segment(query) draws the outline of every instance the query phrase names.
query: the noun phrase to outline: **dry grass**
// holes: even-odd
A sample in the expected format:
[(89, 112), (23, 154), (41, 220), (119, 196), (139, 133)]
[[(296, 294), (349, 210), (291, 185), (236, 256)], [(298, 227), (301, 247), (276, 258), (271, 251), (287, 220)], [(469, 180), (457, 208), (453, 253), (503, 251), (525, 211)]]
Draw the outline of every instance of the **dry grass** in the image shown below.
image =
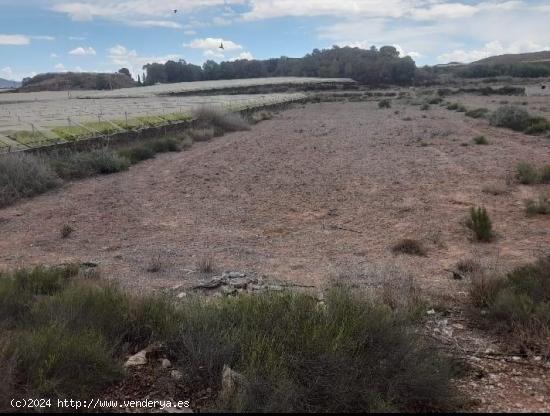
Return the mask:
[(58, 186), (61, 182), (46, 160), (38, 156), (24, 153), (13, 153), (0, 156), (0, 207), (6, 206), (15, 202), (22, 198), (31, 197), (45, 192)]
[(392, 251), (397, 254), (404, 254), (420, 256), (427, 256), (427, 251), (424, 247), (422, 243), (417, 240), (406, 238), (408, 239), (403, 239), (399, 241), (392, 247)]

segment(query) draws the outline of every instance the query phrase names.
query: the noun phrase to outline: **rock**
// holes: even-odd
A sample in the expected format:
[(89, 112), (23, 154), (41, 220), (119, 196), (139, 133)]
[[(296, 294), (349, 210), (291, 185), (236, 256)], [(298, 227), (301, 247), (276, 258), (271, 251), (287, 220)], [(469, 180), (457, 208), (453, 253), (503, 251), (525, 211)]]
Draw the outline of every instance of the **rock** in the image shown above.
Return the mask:
[(248, 284), (248, 280), (244, 278), (234, 278), (229, 281), (230, 288), (231, 287), (237, 289), (246, 289), (246, 288)]
[(195, 289), (213, 289), (217, 288), (223, 284), (223, 282), (221, 278), (217, 277), (210, 280), (211, 281), (203, 282), (193, 288)]
[(181, 299), (186, 297), (188, 295), (184, 292), (182, 292), (178, 294), (177, 297), (177, 298)]
[(128, 359), (124, 365), (126, 367), (136, 366), (143, 365), (147, 364), (147, 352), (146, 350), (142, 350), (128, 358)]
[(452, 323), (452, 327), (456, 329), (463, 330), (464, 328), (464, 326), (463, 325), (458, 323), (454, 323), (453, 325)]
[(233, 279), (240, 278), (244, 278), (246, 275), (244, 273), (234, 272), (225, 272), (222, 274), (222, 278)]
[(426, 315), (431, 315), (435, 314), (435, 310), (433, 309), (428, 310), (426, 313), (428, 314)]
[(172, 364), (171, 365), (171, 361), (165, 358), (163, 359), (161, 359), (161, 364), (162, 368), (170, 368)]
[(183, 379), (183, 374), (181, 371), (177, 370), (171, 370), (170, 374), (171, 378), (177, 381), (179, 381)]
[(245, 377), (241, 374), (233, 370), (228, 366), (224, 365), (222, 373), (222, 385), (221, 394), (225, 399), (229, 398), (233, 396), (237, 393), (239, 389), (246, 385), (246, 381)]

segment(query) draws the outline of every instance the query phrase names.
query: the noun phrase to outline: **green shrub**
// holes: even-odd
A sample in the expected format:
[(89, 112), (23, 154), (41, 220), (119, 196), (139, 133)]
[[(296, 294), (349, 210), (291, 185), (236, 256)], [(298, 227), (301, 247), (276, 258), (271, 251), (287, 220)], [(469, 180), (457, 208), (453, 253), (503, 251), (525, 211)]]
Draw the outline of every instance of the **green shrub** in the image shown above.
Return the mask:
[(537, 200), (530, 199), (526, 203), (526, 211), (527, 215), (531, 216), (539, 214), (546, 215), (550, 214), (550, 194), (540, 194)]
[(525, 109), (511, 105), (506, 105), (500, 107), (489, 116), (489, 121), (492, 126), (509, 128), (516, 131), (524, 131), (529, 126), (530, 120), (529, 113)]
[(13, 154), (0, 155), (0, 208), (13, 203), (22, 198), (34, 196), (56, 187), (60, 184), (59, 178), (46, 162), (43, 158), (24, 153), (11, 153)]
[(174, 152), (181, 150), (181, 146), (180, 141), (174, 138), (165, 138), (161, 139), (154, 140), (151, 144), (152, 149), (155, 153)]
[(541, 183), (550, 183), (550, 165), (545, 165), (547, 166), (542, 167), (540, 174), (540, 179)]
[(426, 103), (424, 103), (420, 108), (421, 111), (426, 111), (430, 109), (430, 105)]
[(107, 147), (103, 147), (91, 151), (75, 152), (71, 151), (61, 152), (50, 156), (50, 164), (60, 177), (67, 179), (74, 179), (83, 178), (100, 174), (109, 174), (127, 170), (130, 164), (129, 160), (121, 156)]
[(391, 108), (391, 101), (387, 99), (383, 99), (378, 102), (378, 107), (382, 109)]
[(130, 161), (130, 163), (135, 164), (141, 161), (153, 158), (156, 153), (154, 149), (152, 144), (148, 143), (143, 143), (134, 145), (118, 151), (118, 154), (122, 157)]
[(492, 223), (486, 210), (484, 207), (471, 207), (470, 216), (467, 222), (467, 226), (472, 230), (477, 241), (489, 242), (494, 238), (494, 234), (492, 228)]
[(443, 102), (443, 99), (439, 97), (433, 97), (435, 98), (431, 98), (428, 102), (428, 104), (434, 105), (439, 104)]
[(473, 118), (482, 118), (486, 116), (489, 111), (487, 108), (478, 108), (476, 109), (467, 111), (465, 114), (467, 116)]
[(531, 117), (525, 130), (525, 133), (530, 134), (542, 134), (549, 130), (550, 130), (550, 124), (545, 118), (541, 117)]
[(458, 110), (459, 106), (458, 103), (448, 103), (446, 108), (449, 110)]
[(550, 358), (550, 348), (548, 344), (548, 334), (550, 334), (550, 256), (540, 258), (536, 263), (519, 267), (508, 273), (503, 277), (494, 277), (491, 289), (484, 292), (489, 294), (480, 303), (479, 296), (479, 287), (473, 286), (471, 292), (475, 306), (483, 307), (486, 311), (484, 318), (495, 330), (508, 336), (508, 340), (514, 344), (520, 351), (525, 352), (541, 353)]
[(66, 224), (64, 224), (61, 229), (61, 231), (60, 233), (62, 238), (67, 238), (72, 234), (74, 230), (70, 225)]
[(412, 239), (402, 239), (393, 246), (392, 249), (393, 252), (399, 254), (405, 254), (421, 256), (426, 256), (427, 253), (426, 250), (420, 242), (416, 240)]
[(68, 284), (70, 279), (78, 274), (78, 265), (69, 265), (64, 267), (57, 267), (51, 268), (41, 267), (37, 267), (30, 269), (22, 269), (9, 273), (0, 273), (0, 319), (2, 320), (0, 326), (7, 325), (9, 326), (28, 318), (28, 313), (33, 303), (35, 295), (52, 295), (64, 289)]
[(478, 145), (488, 145), (489, 143), (485, 136), (481, 135), (480, 136), (476, 136), (473, 140), (474, 143)]
[(342, 288), (333, 288), (327, 295), (323, 304), (306, 294), (274, 293), (227, 298), (214, 302), (190, 302), (183, 306), (184, 325), (180, 326), (180, 333), (169, 345), (190, 380), (209, 378), (212, 383), (219, 383), (222, 368), (227, 365), (242, 374), (248, 382), (234, 396), (222, 397), (218, 405), (220, 409), (238, 412), (286, 412), (419, 411), (453, 409), (457, 403), (457, 397), (450, 380), (453, 374), (451, 361), (423, 340), (414, 330), (414, 321), (409, 316), (401, 315), (379, 301), (361, 298)]
[(48, 326), (19, 332), (12, 341), (8, 354), (15, 357), (16, 367), (19, 382), (26, 386), (28, 393), (39, 397), (85, 399), (99, 393), (109, 384), (119, 379), (122, 375), (121, 366), (113, 357), (107, 344), (100, 335), (91, 331), (85, 331), (71, 332), (55, 326)]
[(530, 164), (525, 162), (520, 162), (517, 167), (517, 178), (521, 184), (534, 184), (540, 182), (540, 176), (538, 170), (534, 166)]

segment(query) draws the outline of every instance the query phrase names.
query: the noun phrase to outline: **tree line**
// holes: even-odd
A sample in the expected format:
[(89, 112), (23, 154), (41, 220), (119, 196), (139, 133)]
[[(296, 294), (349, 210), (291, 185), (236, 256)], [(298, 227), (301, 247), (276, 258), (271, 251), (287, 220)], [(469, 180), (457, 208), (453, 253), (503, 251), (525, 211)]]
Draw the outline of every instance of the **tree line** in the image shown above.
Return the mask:
[(188, 63), (184, 60), (162, 63), (151, 63), (143, 66), (145, 73), (138, 81), (146, 85), (192, 81), (288, 76), (305, 77), (334, 77), (351, 78), (359, 82), (371, 85), (393, 84), (408, 85), (414, 81), (416, 66), (414, 61), (409, 56), (401, 57), (394, 46), (384, 46), (379, 49), (373, 46), (369, 49), (362, 49), (354, 47), (334, 47), (322, 50), (316, 49), (302, 58), (293, 58), (283, 57), (264, 60), (249, 60), (243, 59), (218, 63), (209, 59), (201, 66)]

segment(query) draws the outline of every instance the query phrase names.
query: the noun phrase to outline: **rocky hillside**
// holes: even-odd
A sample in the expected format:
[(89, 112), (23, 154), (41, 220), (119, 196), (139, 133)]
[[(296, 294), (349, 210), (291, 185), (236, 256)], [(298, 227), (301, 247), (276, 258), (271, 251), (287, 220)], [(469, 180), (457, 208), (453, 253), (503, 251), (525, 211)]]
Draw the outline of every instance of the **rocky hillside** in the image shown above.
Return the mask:
[(116, 73), (69, 73), (52, 73), (40, 74), (33, 77), (24, 79), (22, 85), (18, 91), (23, 92), (48, 91), (79, 90), (106, 90), (133, 87), (138, 84), (132, 78), (124, 74)]

